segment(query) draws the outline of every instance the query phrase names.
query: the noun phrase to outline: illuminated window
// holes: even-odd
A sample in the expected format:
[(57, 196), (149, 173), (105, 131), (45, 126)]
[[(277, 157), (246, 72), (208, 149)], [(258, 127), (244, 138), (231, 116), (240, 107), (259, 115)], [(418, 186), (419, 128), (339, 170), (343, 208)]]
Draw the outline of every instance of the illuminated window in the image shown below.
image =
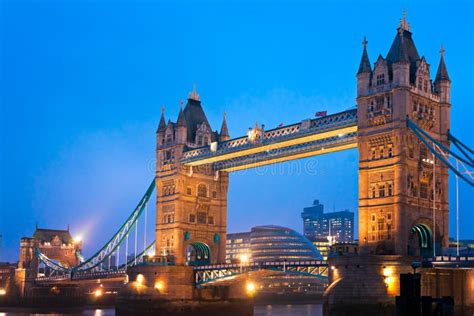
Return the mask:
[(371, 192), (371, 198), (375, 198), (376, 196), (376, 186), (374, 185), (372, 185)]
[(383, 218), (379, 218), (378, 223), (378, 229), (379, 231), (384, 229), (384, 220)]
[(393, 148), (391, 144), (389, 145), (388, 146), (388, 157), (393, 157)]
[(381, 184), (383, 185), (379, 185), (379, 197), (385, 197), (385, 185)]
[(420, 183), (420, 197), (426, 199), (428, 198), (428, 187), (427, 183), (422, 183), (424, 182)]
[(420, 158), (422, 159), (426, 159), (428, 156), (427, 148), (422, 144), (420, 144)]

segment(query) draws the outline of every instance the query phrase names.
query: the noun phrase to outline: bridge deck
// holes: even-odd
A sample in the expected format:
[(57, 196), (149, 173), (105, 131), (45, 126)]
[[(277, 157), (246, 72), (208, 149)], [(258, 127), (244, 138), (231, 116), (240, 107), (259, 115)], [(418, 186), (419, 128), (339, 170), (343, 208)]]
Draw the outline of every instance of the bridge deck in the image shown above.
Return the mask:
[(188, 166), (197, 166), (212, 163), (215, 170), (234, 171), (250, 168), (273, 163), (302, 158), (357, 147), (357, 110), (353, 109), (321, 118), (303, 121), (299, 123), (273, 129), (266, 131), (261, 131), (260, 137), (254, 141), (250, 136), (239, 137), (220, 143), (216, 143), (184, 152), (181, 162)]

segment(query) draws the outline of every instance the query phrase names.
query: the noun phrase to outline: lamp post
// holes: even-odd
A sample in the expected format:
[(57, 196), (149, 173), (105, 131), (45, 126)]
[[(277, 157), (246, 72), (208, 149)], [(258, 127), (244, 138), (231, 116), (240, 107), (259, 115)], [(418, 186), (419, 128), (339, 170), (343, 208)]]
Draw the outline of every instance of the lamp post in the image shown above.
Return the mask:
[(249, 255), (245, 254), (241, 254), (239, 258), (240, 262), (240, 273), (244, 272), (243, 271), (243, 265), (248, 263), (249, 261)]

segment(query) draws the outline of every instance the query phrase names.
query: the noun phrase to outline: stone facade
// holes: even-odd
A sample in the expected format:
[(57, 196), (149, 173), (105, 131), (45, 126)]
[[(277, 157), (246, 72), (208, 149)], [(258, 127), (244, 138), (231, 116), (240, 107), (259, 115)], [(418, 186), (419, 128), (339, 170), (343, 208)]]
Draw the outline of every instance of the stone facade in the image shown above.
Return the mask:
[(220, 133), (212, 130), (202, 108), (199, 96), (194, 89), (190, 95), (185, 108), (181, 107), (176, 124), (170, 121), (166, 124), (163, 111), (157, 132), (156, 163), (156, 190), (157, 194), (156, 217), (156, 256), (164, 256), (179, 265), (190, 264), (194, 261), (216, 263), (225, 262), (226, 227), (227, 223), (227, 204), (228, 174), (224, 172), (213, 171), (211, 166), (188, 167), (181, 164), (180, 159), (185, 149), (207, 146), (229, 139), (225, 116)]
[(82, 241), (75, 242), (70, 234), (69, 230), (61, 230), (36, 228), (36, 229), (32, 237), (22, 237), (20, 243), (20, 254), (18, 268), (28, 270), (28, 276), (31, 272), (31, 277), (35, 277), (38, 272), (39, 261), (35, 255), (35, 249), (37, 249), (49, 258), (57, 261), (67, 267), (73, 267), (80, 263), (77, 254), (82, 248)]
[[(404, 17), (401, 22), (390, 50), (385, 59), (380, 54), (372, 70), (368, 57), (365, 39), (362, 58), (357, 77), (358, 135), (359, 163), (359, 243), (371, 254), (404, 255), (420, 255), (419, 236), (412, 232), (411, 228), (416, 224), (423, 224), (434, 234), (437, 248), (448, 246), (448, 168), (436, 161), (433, 175), (433, 156), (425, 146), (406, 125), (407, 116), (438, 141), (449, 147), (447, 135), (450, 125), (450, 82), (444, 62), (443, 50), (435, 81), (430, 80), (430, 67), (425, 58), (419, 56), (413, 40), (409, 25)], [(435, 205), (436, 212), (436, 224), (433, 228), (433, 209)], [(432, 255), (432, 240), (425, 249)]]
[[(74, 241), (68, 229), (67, 230), (47, 229), (43, 229), (37, 227), (32, 237), (22, 237), (20, 243), (20, 253), (18, 267), (15, 272), (15, 282), (20, 291), (21, 295), (25, 295), (31, 286), (32, 281), (35, 279), (40, 271), (40, 263), (35, 253), (35, 248), (43, 254), (49, 258), (57, 261), (66, 267), (73, 267), (79, 264), (79, 255), (82, 249), (82, 241)], [(43, 273), (48, 273), (46, 266)]]

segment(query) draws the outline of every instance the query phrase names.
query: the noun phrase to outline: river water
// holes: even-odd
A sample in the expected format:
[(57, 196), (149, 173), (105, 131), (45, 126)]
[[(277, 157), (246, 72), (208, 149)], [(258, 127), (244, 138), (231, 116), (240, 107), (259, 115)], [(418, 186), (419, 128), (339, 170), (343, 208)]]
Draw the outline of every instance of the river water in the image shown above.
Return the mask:
[[(254, 316), (323, 316), (323, 307), (319, 304), (307, 304), (305, 305), (256, 305), (254, 311)], [(115, 316), (115, 312), (114, 309), (88, 309), (75, 313), (35, 313), (34, 311), (16, 312), (2, 312), (0, 307), (0, 316), (40, 316), (44, 315), (57, 316), (68, 316), (72, 315), (77, 316)]]

